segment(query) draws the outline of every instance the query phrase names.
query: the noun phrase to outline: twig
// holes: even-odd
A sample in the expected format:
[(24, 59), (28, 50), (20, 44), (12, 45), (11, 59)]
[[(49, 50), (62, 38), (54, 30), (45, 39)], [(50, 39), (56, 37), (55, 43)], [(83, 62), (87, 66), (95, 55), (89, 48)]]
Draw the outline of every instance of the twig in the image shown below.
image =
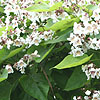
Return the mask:
[(50, 82), (48, 77), (44, 69), (43, 68), (42, 66), (43, 75), (44, 73), (45, 77), (47, 80), (52, 92), (55, 100), (57, 100), (55, 95), (54, 92), (51, 82)]

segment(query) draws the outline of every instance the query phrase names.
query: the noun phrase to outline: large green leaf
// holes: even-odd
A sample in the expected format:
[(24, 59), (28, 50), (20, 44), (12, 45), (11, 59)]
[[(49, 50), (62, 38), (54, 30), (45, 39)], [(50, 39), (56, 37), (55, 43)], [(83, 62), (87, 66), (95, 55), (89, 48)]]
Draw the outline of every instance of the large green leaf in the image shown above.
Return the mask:
[(10, 100), (10, 96), (12, 88), (12, 86), (10, 85), (11, 84), (6, 81), (2, 82), (0, 84), (0, 100)]
[(38, 63), (39, 63), (51, 52), (54, 47), (54, 45), (52, 45), (48, 47), (40, 46), (34, 46), (29, 49), (27, 53), (30, 54), (34, 52), (36, 50), (38, 50), (38, 54), (41, 56), (39, 57), (34, 58), (34, 60)]
[(42, 3), (40, 4), (36, 4), (30, 7), (26, 8), (26, 10), (31, 11), (39, 12), (48, 11), (49, 7), (46, 3)]
[(49, 29), (54, 30), (52, 31), (63, 30), (73, 26), (74, 24), (74, 22), (79, 22), (80, 21), (79, 18), (67, 19), (68, 18), (65, 19), (60, 21), (52, 25)]
[(64, 61), (62, 61), (57, 65), (54, 67), (52, 68), (61, 69), (69, 68), (73, 67), (78, 66), (88, 61), (89, 61), (92, 56), (93, 55), (89, 56), (85, 54), (83, 56), (77, 57), (73, 57), (73, 55), (69, 55), (62, 60)]
[(8, 71), (5, 69), (3, 69), (1, 74), (0, 75), (0, 82), (2, 82), (4, 80), (8, 78)]
[(62, 6), (62, 2), (59, 2), (55, 4), (51, 7), (47, 4), (47, 3), (43, 2), (39, 4), (34, 4), (34, 5), (25, 9), (25, 10), (33, 12), (43, 12), (52, 11), (58, 9), (60, 9), (58, 8)]
[(43, 76), (42, 74), (36, 74), (32, 76), (26, 76), (26, 75), (21, 78), (20, 81), (21, 85), (26, 93), (27, 93), (31, 96), (39, 100), (47, 100), (47, 95), (49, 90), (49, 86), (47, 81), (46, 80)]
[(73, 90), (79, 88), (80, 88), (85, 85), (85, 84), (87, 81), (87, 77), (86, 76), (82, 71), (81, 67), (79, 67), (75, 68), (75, 69), (68, 81), (64, 89), (64, 90), (68, 91)]

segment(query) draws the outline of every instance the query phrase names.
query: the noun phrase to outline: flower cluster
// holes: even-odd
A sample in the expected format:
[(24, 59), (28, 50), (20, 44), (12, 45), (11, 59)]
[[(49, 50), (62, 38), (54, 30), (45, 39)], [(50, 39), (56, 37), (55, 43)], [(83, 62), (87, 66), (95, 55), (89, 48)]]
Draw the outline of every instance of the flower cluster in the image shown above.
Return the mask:
[[(0, 51), (6, 44), (7, 48), (8, 49), (9, 49), (13, 46), (16, 47), (20, 47), (24, 45), (26, 45), (26, 49), (30, 48), (33, 44), (34, 45), (38, 46), (41, 42), (53, 39), (54, 33), (54, 31), (47, 29), (43, 28), (46, 26), (48, 20), (51, 19), (53, 24), (62, 20), (66, 18), (70, 19), (71, 18), (67, 12), (62, 8), (67, 8), (70, 6), (72, 6), (73, 13), (72, 14), (76, 16), (83, 14), (81, 18), (82, 23), (77, 24), (76, 22), (74, 25), (74, 33), (71, 33), (69, 40), (71, 45), (73, 45), (72, 48), (71, 54), (72, 54), (75, 56), (80, 56), (84, 54), (87, 50), (88, 48), (92, 48), (99, 49), (99, 40), (95, 38), (90, 38), (88, 35), (95, 35), (99, 34), (99, 13), (100, 5), (98, 5), (98, 13), (94, 10), (93, 14), (90, 19), (89, 14), (81, 12), (80, 9), (78, 11), (75, 11), (76, 4), (81, 5), (90, 4), (94, 4), (95, 6), (95, 2), (92, 1), (94, 0), (89, 0), (88, 2), (85, 0), (44, 0), (44, 2), (48, 2), (49, 7), (52, 7), (56, 3), (63, 2), (62, 7), (60, 7), (57, 9), (49, 11), (42, 12), (31, 12), (26, 10), (26, 8), (30, 7), (35, 5), (37, 3), (33, 0), (1, 0), (1, 5), (4, 9), (4, 13), (0, 16), (0, 28), (4, 30), (2, 32), (0, 35)], [(15, 64), (16, 69), (21, 71), (23, 74), (25, 69), (24, 69), (27, 64), (26, 65), (23, 61), (23, 59), (20, 59), (22, 60)], [(10, 70), (8, 71), (12, 74), (13, 70), (9, 63), (5, 68)], [(23, 62), (23, 66), (22, 68), (18, 67), (20, 66), (20, 62)], [(42, 2), (38, 2), (37, 4), (42, 4)], [(94, 18), (95, 21), (90, 21)], [(79, 15), (76, 14), (79, 12)], [(87, 35), (88, 36), (88, 37), (86, 40)], [(92, 26), (92, 30), (91, 28)]]
[[(61, 8), (56, 9), (58, 10), (43, 12), (32, 12), (25, 10), (27, 8), (36, 4), (35, 2), (34, 0), (1, 0), (1, 5), (4, 9), (4, 13), (0, 16), (0, 25), (1, 31), (3, 28), (3, 30), (0, 35), (0, 51), (6, 44), (7, 49), (11, 49), (11, 47), (20, 47), (24, 45), (26, 45), (25, 48), (26, 49), (30, 48), (33, 44), (34, 45), (38, 46), (41, 42), (49, 40), (53, 39), (54, 31), (50, 30), (45, 30), (44, 28), (46, 24), (49, 19), (52, 19), (53, 23), (55, 23), (66, 18), (66, 15), (69, 19), (70, 18), (68, 14)], [(32, 55), (31, 56), (26, 54), (26, 57), (22, 58), (21, 59), (20, 61), (16, 63), (12, 66), (9, 64), (5, 66), (4, 66), (8, 71), (8, 73), (13, 73), (13, 67), (20, 71), (22, 72), (20, 73), (24, 73), (25, 69), (29, 62)], [(53, 6), (56, 3), (62, 1), (60, 0), (50, 0), (48, 4), (49, 6)], [(43, 2), (38, 2), (37, 4), (41, 4)], [(24, 58), (27, 58), (28, 62), (26, 62), (26, 60)], [(43, 0), (45, 1), (47, 0)]]
[(80, 18), (81, 22), (79, 23), (74, 22), (76, 23), (74, 23), (73, 32), (74, 33), (71, 33), (69, 38), (66, 40), (70, 41), (71, 46), (72, 45), (70, 54), (73, 54), (74, 57), (78, 56), (82, 56), (83, 54), (87, 52), (88, 49), (92, 49), (96, 50), (100, 49), (100, 39), (98, 37), (100, 30), (100, 14), (99, 16), (100, 10), (100, 4), (98, 4), (97, 7), (97, 9), (93, 10), (93, 12), (92, 16), (89, 16), (89, 14), (85, 12), (82, 12), (82, 17)]
[(88, 80), (91, 78), (95, 78), (95, 76), (98, 80), (100, 77), (100, 68), (96, 68), (96, 67), (92, 62), (91, 64), (87, 64), (82, 66), (83, 73), (84, 71), (87, 77), (87, 81)]
[[(82, 17), (80, 18), (82, 22), (78, 24), (78, 23), (75, 22), (74, 25), (73, 29), (73, 33), (71, 33), (69, 38), (66, 40), (70, 41), (71, 46), (72, 44), (71, 50), (73, 50), (69, 53), (73, 54), (74, 57), (78, 56), (82, 56), (83, 54), (87, 52), (88, 49), (92, 49), (96, 50), (100, 49), (100, 39), (97, 38), (98, 33), (99, 35), (100, 27), (100, 22), (99, 24), (100, 18), (100, 14), (99, 16), (100, 10), (99, 12), (100, 8), (99, 8), (95, 10), (98, 10), (98, 14), (96, 17), (95, 12), (96, 12), (94, 9), (93, 14), (90, 18), (89, 15), (87, 13), (83, 13)], [(91, 19), (95, 19), (94, 21)]]
[(84, 97), (80, 96), (76, 97), (75, 95), (73, 98), (73, 100), (100, 100), (100, 91), (95, 90), (92, 92), (88, 90), (85, 92), (85, 96)]
[(35, 52), (29, 55), (27, 54), (24, 55), (23, 58), (22, 58), (17, 62), (13, 65), (7, 64), (9, 65), (2, 66), (4, 67), (6, 67), (4, 68), (8, 70), (8, 74), (10, 74), (14, 72), (13, 68), (14, 68), (18, 71), (19, 70), (23, 75), (25, 73), (25, 69), (29, 64), (32, 60), (35, 60), (32, 58), (36, 57), (40, 57), (40, 55), (39, 55), (37, 50), (35, 50)]

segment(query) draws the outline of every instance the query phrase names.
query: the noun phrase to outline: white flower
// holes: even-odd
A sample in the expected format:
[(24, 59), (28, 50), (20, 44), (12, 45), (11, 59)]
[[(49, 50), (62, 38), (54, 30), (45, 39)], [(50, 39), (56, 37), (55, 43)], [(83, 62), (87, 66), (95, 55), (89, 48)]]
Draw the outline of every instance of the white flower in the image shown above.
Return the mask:
[(3, 47), (2, 44), (1, 46), (0, 44), (0, 51)]
[(34, 53), (31, 54), (32, 57), (40, 57), (40, 55), (39, 55), (37, 50), (35, 50)]
[(93, 29), (95, 35), (98, 34), (99, 34), (100, 25), (99, 25), (93, 21), (94, 22), (91, 22)]
[(66, 39), (71, 42), (70, 43), (70, 44), (75, 43), (75, 41), (79, 38), (77, 36), (72, 33), (70, 33), (70, 37)]
[(87, 22), (91, 20), (90, 19), (88, 13), (84, 13), (83, 11), (82, 15), (81, 19), (80, 17), (81, 21), (83, 21), (84, 25), (85, 24), (89, 23)]
[(71, 0), (71, 2), (76, 4), (76, 0)]
[(18, 23), (17, 20), (13, 19), (12, 22), (13, 28), (18, 27)]
[(7, 44), (7, 48), (10, 49), (10, 45), (14, 42), (10, 39), (7, 39), (6, 44)]
[(5, 21), (6, 25), (6, 28), (7, 30), (10, 23), (10, 16), (8, 15)]
[(17, 5), (17, 0), (9, 0), (7, 1), (15, 6), (16, 3)]
[(91, 38), (90, 44), (90, 48), (97, 50), (98, 49), (97, 44), (98, 46), (97, 42), (98, 44), (97, 39), (98, 38), (93, 38), (92, 40)]
[(18, 28), (15, 29), (15, 35), (16, 33), (17, 37), (20, 37), (21, 30)]
[(32, 43), (33, 41), (33, 45), (34, 43), (37, 47), (41, 41), (39, 37), (35, 37), (34, 39), (33, 37)]
[(19, 71), (21, 72), (21, 74), (25, 74), (25, 68), (23, 66), (22, 69), (21, 67)]
[(32, 29), (37, 29), (38, 27), (34, 21), (30, 26), (29, 28)]
[(91, 76), (91, 78), (95, 78), (96, 74), (96, 70), (93, 68), (92, 67), (89, 71)]
[(84, 96), (84, 100), (89, 100), (89, 97), (88, 96)]
[(6, 10), (4, 11), (7, 15), (11, 14), (9, 13), (13, 11), (12, 5), (7, 4), (7, 5), (4, 9)]
[(88, 64), (88, 69), (93, 68), (95, 66), (92, 62), (91, 64)]
[(89, 96), (91, 93), (92, 92), (88, 90), (84, 93)]
[(73, 31), (74, 29), (74, 34), (81, 34), (83, 29), (79, 23), (78, 25), (75, 21), (74, 26)]
[(73, 43), (73, 46), (77, 47), (78, 46), (82, 45), (81, 39), (80, 38), (76, 38), (78, 39)]
[(99, 99), (100, 95), (100, 93), (99, 95), (97, 90), (93, 95), (93, 99), (91, 100), (100, 100), (100, 97)]
[(20, 39), (15, 39), (14, 42), (14, 44), (12, 45), (20, 47), (22, 44)]
[(85, 32), (88, 36), (88, 34), (92, 35), (93, 33), (93, 28), (91, 24), (90, 23), (86, 23), (85, 26)]
[(21, 59), (17, 62), (18, 64), (19, 69), (21, 69), (23, 66), (24, 68), (28, 65), (22, 60), (24, 59)]
[(13, 73), (14, 73), (13, 69), (11, 65), (6, 65), (5, 68), (6, 69), (8, 70), (8, 74)]
[(79, 5), (81, 6), (86, 4), (86, 1), (84, 0), (80, 0), (78, 4)]
[(84, 54), (81, 48), (76, 47), (75, 49), (72, 49), (71, 53), (72, 53), (74, 57), (81, 56)]
[(96, 68), (96, 76), (98, 80), (100, 77), (100, 68)]
[(90, 78), (90, 74), (91, 75), (89, 71), (87, 70), (86, 69), (85, 73), (87, 77), (87, 80), (91, 79)]
[(88, 65), (82, 65), (82, 69), (84, 73), (87, 69), (88, 71)]
[(75, 96), (74, 95), (73, 100), (77, 100), (77, 97)]
[(100, 13), (98, 9), (97, 9), (93, 11), (93, 15), (90, 17), (92, 17), (96, 20), (99, 20), (100, 18), (99, 12)]

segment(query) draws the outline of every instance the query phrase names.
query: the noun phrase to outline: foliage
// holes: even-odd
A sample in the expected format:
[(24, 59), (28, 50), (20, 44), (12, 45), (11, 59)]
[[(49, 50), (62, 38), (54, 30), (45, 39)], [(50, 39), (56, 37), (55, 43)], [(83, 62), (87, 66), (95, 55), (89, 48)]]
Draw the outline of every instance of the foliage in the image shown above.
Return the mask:
[[(100, 100), (100, 88), (99, 86), (100, 80), (99, 81), (100, 75), (100, 33), (100, 5), (99, 0), (88, 0), (90, 1), (82, 0), (0, 0), (0, 100)], [(94, 94), (98, 94), (98, 96)]]

